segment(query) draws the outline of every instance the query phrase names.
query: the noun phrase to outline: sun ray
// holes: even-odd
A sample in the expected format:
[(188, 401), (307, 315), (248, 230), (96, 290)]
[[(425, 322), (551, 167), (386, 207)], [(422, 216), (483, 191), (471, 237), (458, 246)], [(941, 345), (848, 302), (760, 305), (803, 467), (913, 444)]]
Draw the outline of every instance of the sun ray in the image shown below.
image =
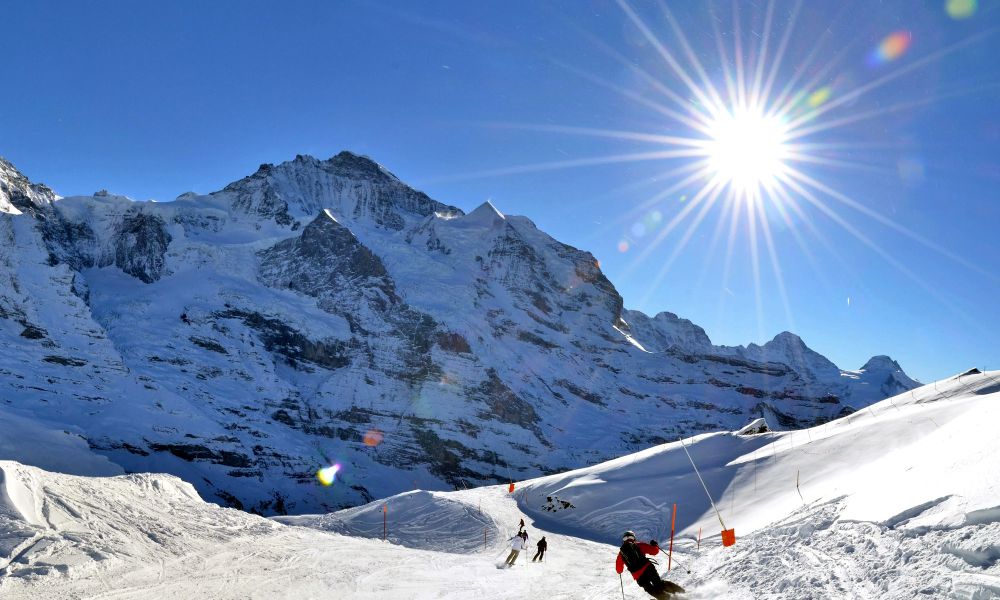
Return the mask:
[(790, 151), (799, 151), (803, 152), (814, 151), (849, 150), (878, 149), (878, 150), (906, 148), (911, 145), (904, 141), (872, 142), (861, 142), (831, 141), (829, 142), (789, 142), (787, 145)]
[(642, 201), (637, 202), (626, 215), (633, 211), (643, 211), (686, 186), (695, 181), (706, 178), (708, 174), (702, 161), (688, 161), (686, 163), (666, 171), (658, 172), (649, 179), (635, 182), (615, 188), (614, 192), (622, 194), (633, 191), (637, 191), (661, 181), (670, 181), (677, 177), (686, 176), (683, 180), (673, 183), (670, 187), (659, 189), (654, 196)]
[[(859, 275), (857, 265), (850, 262), (843, 254), (839, 248), (835, 246), (806, 213), (797, 201), (793, 200), (784, 187), (779, 190), (790, 202), (789, 207), (805, 226), (808, 231), (810, 241), (817, 242), (827, 254), (833, 258), (839, 268), (839, 272), (849, 275), (852, 288), (857, 288), (864, 296), (872, 298), (877, 296)], [(802, 249), (809, 262), (814, 274), (830, 293), (835, 293), (840, 289), (828, 278), (827, 273), (832, 269), (823, 269), (803, 239)], [(801, 237), (797, 230), (793, 230), (797, 237)]]
[[(687, 100), (663, 84), (660, 79), (655, 77), (645, 70), (639, 67), (631, 60), (610, 46), (604, 41), (586, 30), (574, 25), (574, 29), (586, 38), (600, 50), (639, 76), (657, 91), (693, 115), (701, 117), (700, 113), (692, 111), (690, 104)], [(677, 114), (680, 118), (675, 117), (675, 119), (694, 129), (703, 129), (704, 124), (696, 125), (697, 121), (688, 116)], [(577, 75), (585, 74), (580, 70), (569, 66), (554, 59), (549, 59), (559, 66), (570, 69)], [(623, 93), (613, 84), (600, 80), (601, 85), (611, 88), (618, 92)], [(586, 76), (589, 80), (593, 81), (594, 77)], [(635, 100), (631, 95), (626, 97)]]
[(950, 309), (953, 313), (958, 315), (971, 324), (977, 323), (969, 314), (946, 297), (936, 288), (927, 283), (909, 268), (830, 208), (797, 182), (789, 182), (790, 187), (794, 190), (803, 198), (863, 244), (868, 247), (894, 268)]
[[(814, 164), (829, 167), (835, 167), (847, 170), (861, 171), (886, 175), (891, 175), (897, 173), (896, 165), (878, 165), (867, 162), (853, 161), (813, 155), (812, 154), (789, 151), (785, 155), (785, 160), (789, 162)], [(793, 170), (789, 166), (789, 170)]]
[(821, 269), (818, 261), (810, 246), (792, 220), (792, 216), (789, 211), (795, 214), (819, 243), (838, 260), (845, 272), (854, 274), (854, 269), (829, 242), (823, 234), (815, 226), (812, 221), (786, 191), (785, 186), (775, 186), (774, 191), (778, 198), (780, 206), (787, 210), (780, 211), (787, 228), (795, 240), (799, 249), (809, 264), (813, 272), (820, 280), (828, 291), (832, 292), (834, 288), (825, 271)]
[(728, 105), (733, 105), (737, 103), (738, 99), (738, 92), (736, 88), (736, 84), (733, 79), (733, 75), (729, 67), (729, 57), (722, 39), (722, 34), (719, 28), (718, 20), (712, 11), (713, 17), (711, 21), (716, 47), (720, 58), (720, 65), (722, 72), (728, 100)]
[[(787, 320), (788, 330), (792, 331), (796, 330), (795, 321), (793, 317), (790, 303), (785, 285), (783, 274), (777, 254), (773, 238), (767, 218), (764, 212), (764, 207), (763, 203), (757, 203), (757, 208), (762, 230), (772, 269), (778, 289), (779, 294)], [(777, 204), (779, 212), (782, 210)]]
[(1000, 83), (992, 83), (988, 84), (980, 84), (975, 87), (965, 88), (935, 95), (928, 96), (905, 102), (901, 102), (876, 109), (856, 113), (842, 117), (838, 119), (829, 120), (807, 127), (797, 127), (789, 136), (790, 140), (799, 138), (877, 117), (895, 113), (935, 103), (945, 99), (960, 97), (977, 92), (1000, 88)]
[[(599, 228), (589, 235), (587, 239), (603, 239), (612, 232), (627, 226), (634, 221), (636, 217), (644, 213), (681, 187), (676, 186), (658, 191), (654, 196), (636, 203), (628, 210), (622, 213), (610, 222)], [(655, 178), (667, 180), (696, 172), (694, 176), (688, 178), (686, 185), (694, 181), (705, 178), (706, 174), (702, 172), (703, 166), (698, 162), (692, 161), (665, 172), (659, 173)], [(652, 185), (647, 181), (635, 183), (615, 189), (611, 193), (622, 194)]]
[[(633, 91), (623, 89), (619, 86), (594, 75), (582, 69), (577, 68), (553, 58), (548, 58), (551, 63), (595, 84), (610, 90), (637, 103), (647, 107), (679, 123), (687, 126), (694, 130), (700, 131), (704, 133), (707, 127), (705, 123), (661, 104)], [(678, 95), (676, 100), (686, 109), (690, 108)], [(630, 65), (637, 72), (642, 72), (642, 70)]]
[(736, 72), (736, 82), (737, 98), (736, 105), (740, 107), (747, 106), (744, 65), (742, 48), (741, 29), (738, 15), (737, 0), (732, 0), (733, 12), (734, 57)]
[[(739, 221), (739, 213), (740, 205), (734, 202), (729, 203), (734, 207), (731, 213), (727, 238), (727, 243), (722, 275), (722, 292), (727, 291), (732, 268), (732, 265)], [(723, 315), (721, 313), (716, 316), (717, 321), (721, 321)], [(725, 302), (720, 302), (720, 312), (725, 305)], [(726, 296), (722, 296), (724, 301)]]
[(771, 28), (773, 20), (774, 10), (774, 0), (768, 0), (765, 19), (764, 29), (762, 36), (760, 47), (760, 52), (756, 60), (755, 71), (751, 93), (751, 98), (756, 102), (762, 98), (761, 93), (761, 88), (763, 81), (764, 66), (767, 59), (767, 55), (769, 47)]
[[(798, 85), (803, 76), (807, 73), (833, 33), (834, 29), (839, 23), (842, 18), (848, 14), (849, 4), (844, 2), (837, 14), (815, 41), (810, 52), (798, 65), (795, 71), (781, 90), (770, 103), (773, 107), (782, 106), (791, 93)], [(848, 50), (849, 46), (844, 46), (832, 60), (826, 62), (826, 66), (822, 71), (827, 72), (839, 63)], [(813, 86), (802, 86), (807, 89)]]
[[(801, 106), (802, 101), (807, 97), (808, 92), (825, 87), (821, 84), (829, 81), (832, 72), (839, 67), (851, 50), (852, 46), (844, 46), (821, 67), (804, 83), (797, 87), (798, 92), (792, 94), (792, 85), (786, 85), (781, 94), (771, 102), (772, 107), (771, 112), (776, 116), (783, 119), (788, 119), (796, 108)], [(813, 114), (814, 110), (807, 110), (805, 114)]]
[(664, 59), (674, 72), (688, 88), (702, 106), (711, 106), (710, 101), (672, 54), (659, 40), (625, 0), (615, 0), (619, 6), (649, 42), (656, 49), (658, 54)]
[(685, 34), (678, 24), (672, 13), (663, 0), (659, 0), (659, 5), (673, 31), (675, 36), (680, 42), (685, 55), (700, 78), (705, 91), (712, 96), (714, 104), (708, 107), (712, 113), (723, 109), (725, 103), (712, 83), (701, 63), (691, 46)]
[(913, 240), (927, 248), (965, 267), (991, 279), (1000, 280), (1000, 276), (988, 271), (950, 251), (936, 243), (914, 232), (879, 213), (805, 174), (798, 171), (789, 172), (791, 178), (807, 185), (829, 197), (857, 211), (891, 229)]
[(674, 145), (698, 148), (703, 148), (707, 145), (706, 140), (702, 138), (673, 136), (629, 131), (584, 127), (541, 124), (491, 122), (486, 122), (482, 125), (491, 127), (557, 133), (616, 139), (630, 141), (640, 141), (668, 145)]
[[(625, 274), (629, 275), (638, 265), (645, 258), (657, 248), (658, 244), (664, 240), (673, 230), (681, 224), (684, 220), (697, 206), (697, 202), (693, 199), (685, 204), (684, 208), (660, 230), (643, 251), (637, 257), (634, 263), (625, 269)], [(700, 179), (709, 178), (709, 172), (703, 169), (696, 172), (657, 196), (659, 200)]]
[(767, 79), (763, 89), (759, 96), (763, 98), (769, 98), (774, 83), (787, 50), (788, 43), (790, 42), (791, 35), (794, 30), (802, 4), (802, 0), (796, 0), (788, 24), (785, 28), (785, 30)]
[(695, 284), (695, 288), (699, 290), (703, 288), (705, 279), (712, 270), (710, 268), (711, 263), (715, 256), (716, 251), (727, 221), (738, 204), (734, 202), (722, 202), (722, 213), (716, 221), (716, 225), (711, 238), (708, 251), (703, 258), (703, 265), (699, 272), (698, 278)]
[[(719, 178), (715, 178), (704, 186), (692, 200), (690, 206), (702, 205), (700, 210), (691, 223), (685, 230), (683, 235), (647, 287), (647, 295), (642, 299), (643, 303), (647, 302), (656, 289), (687, 245), (710, 210), (719, 198), (724, 187), (724, 183)], [(702, 202), (706, 195), (708, 199)]]
[(540, 172), (594, 166), (643, 161), (653, 161), (674, 158), (687, 158), (704, 156), (704, 152), (699, 150), (665, 150), (658, 151), (631, 153), (598, 157), (592, 157), (513, 166), (438, 177), (421, 181), (419, 185), (426, 185), (431, 183), (452, 182), (535, 172)]
[(758, 339), (764, 339), (763, 322), (764, 324), (759, 254), (757, 234), (756, 215), (753, 207), (754, 203), (759, 201), (757, 197), (760, 191), (755, 191), (753, 195), (744, 202), (744, 207), (747, 212), (747, 228), (750, 240), (751, 268), (753, 277), (754, 287), (755, 308), (756, 312), (758, 331), (757, 330)]

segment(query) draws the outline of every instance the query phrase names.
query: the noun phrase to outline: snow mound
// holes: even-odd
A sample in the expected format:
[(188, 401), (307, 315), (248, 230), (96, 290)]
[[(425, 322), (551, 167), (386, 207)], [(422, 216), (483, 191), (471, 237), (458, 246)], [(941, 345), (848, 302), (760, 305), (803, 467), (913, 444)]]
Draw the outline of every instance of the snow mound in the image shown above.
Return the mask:
[(154, 560), (168, 556), (183, 556), (188, 550), (188, 530), (197, 528), (217, 541), (225, 539), (227, 530), (278, 527), (267, 520), (235, 510), (222, 508), (203, 502), (191, 485), (173, 476), (153, 474), (136, 474), (112, 477), (86, 477), (55, 474), (11, 461), (0, 461), (0, 577), (28, 578), (54, 574), (85, 576), (94, 572), (100, 562), (124, 555)]

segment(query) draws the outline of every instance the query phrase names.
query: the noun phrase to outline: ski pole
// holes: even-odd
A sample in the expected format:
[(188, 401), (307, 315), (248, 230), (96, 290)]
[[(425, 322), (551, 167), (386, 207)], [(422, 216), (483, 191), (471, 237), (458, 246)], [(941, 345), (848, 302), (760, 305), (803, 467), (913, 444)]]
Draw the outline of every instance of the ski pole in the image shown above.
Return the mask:
[(623, 585), (623, 581), (621, 573), (619, 573), (620, 578), (620, 582), (622, 595), (623, 600), (625, 600), (624, 590)]
[(677, 560), (676, 557), (672, 561), (678, 563), (678, 566), (686, 570), (687, 574), (690, 574), (691, 572), (690, 568), (684, 566), (679, 563), (681, 562)]

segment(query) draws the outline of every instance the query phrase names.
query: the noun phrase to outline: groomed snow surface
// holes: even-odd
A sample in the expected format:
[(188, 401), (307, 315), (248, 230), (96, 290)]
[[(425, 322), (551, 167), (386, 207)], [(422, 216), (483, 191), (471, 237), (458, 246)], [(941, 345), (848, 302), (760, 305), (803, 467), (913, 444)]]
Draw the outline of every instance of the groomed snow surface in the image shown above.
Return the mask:
[[(957, 598), (981, 600), (1000, 596), (1000, 371), (949, 379), (891, 398), (846, 418), (807, 430), (743, 436), (732, 433), (704, 434), (684, 441), (719, 508), (713, 511), (679, 441), (587, 468), (518, 483), (514, 494), (499, 486), (445, 493), (414, 491), (334, 514), (267, 519), (203, 502), (190, 484), (168, 475), (70, 476), (0, 460), (0, 598), (302, 598), (609, 599), (623, 596), (613, 564), (621, 531), (633, 528), (641, 539), (654, 537), (667, 547), (672, 506), (678, 505), (673, 571), (666, 575), (666, 557), (660, 559), (659, 571), (689, 590), (683, 598)], [(520, 518), (527, 522), (530, 549), (512, 569), (498, 569)], [(738, 534), (735, 547), (721, 548), (719, 517)], [(534, 544), (544, 534), (550, 546), (544, 563), (530, 563)], [(626, 575), (624, 596), (633, 599), (646, 597)], [(86, 447), (67, 438), (82, 460), (88, 460)], [(94, 462), (95, 475), (114, 472)], [(384, 514), (388, 525), (388, 542), (382, 541)]]

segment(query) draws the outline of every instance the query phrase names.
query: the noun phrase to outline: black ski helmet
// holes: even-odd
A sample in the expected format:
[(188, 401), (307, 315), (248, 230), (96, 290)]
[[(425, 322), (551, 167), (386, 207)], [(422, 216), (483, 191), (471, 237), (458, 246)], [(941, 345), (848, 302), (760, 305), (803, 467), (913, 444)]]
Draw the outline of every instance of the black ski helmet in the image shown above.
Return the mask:
[(626, 541), (630, 540), (634, 541), (636, 538), (634, 531), (628, 530), (623, 534), (622, 538), (623, 542)]

